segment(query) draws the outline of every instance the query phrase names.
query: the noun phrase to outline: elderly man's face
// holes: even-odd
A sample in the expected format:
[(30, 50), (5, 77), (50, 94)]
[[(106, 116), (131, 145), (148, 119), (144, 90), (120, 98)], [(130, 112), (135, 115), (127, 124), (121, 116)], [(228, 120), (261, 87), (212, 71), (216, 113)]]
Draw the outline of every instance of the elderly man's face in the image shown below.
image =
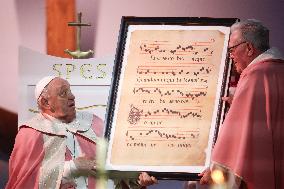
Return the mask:
[(238, 73), (240, 73), (246, 68), (249, 63), (249, 60), (246, 52), (247, 44), (249, 42), (242, 40), (241, 34), (240, 32), (236, 30), (230, 36), (229, 45), (228, 50), (229, 48), (230, 57), (233, 61), (235, 66)]
[(76, 116), (75, 103), (75, 98), (70, 89), (70, 84), (65, 80), (60, 78), (56, 78), (50, 82), (48, 86), (48, 95), (49, 93), (48, 104), (49, 102), (51, 113), (52, 111), (52, 116), (64, 122), (68, 123), (72, 121), (73, 121)]

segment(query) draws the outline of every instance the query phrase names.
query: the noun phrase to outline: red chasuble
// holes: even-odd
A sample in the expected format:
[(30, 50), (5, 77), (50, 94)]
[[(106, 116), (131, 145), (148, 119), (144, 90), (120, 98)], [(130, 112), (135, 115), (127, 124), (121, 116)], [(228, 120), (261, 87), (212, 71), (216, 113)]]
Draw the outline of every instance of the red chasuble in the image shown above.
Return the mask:
[[(57, 127), (47, 120), (40, 114), (29, 124), (21, 126), (16, 138), (14, 148), (9, 161), (9, 180), (6, 186), (6, 189), (24, 189), (47, 188), (62, 188), (63, 186), (61, 182), (63, 170), (64, 162), (71, 159), (71, 154), (66, 145), (64, 133), (64, 130)], [(82, 152), (87, 156), (91, 157), (95, 157), (96, 151), (96, 145), (95, 141), (97, 136), (101, 136), (103, 132), (103, 121), (95, 115), (93, 118), (84, 120), (85, 122), (89, 122), (89, 124), (84, 124), (86, 127), (81, 130), (75, 123), (73, 129), (74, 131)], [(95, 188), (95, 179), (89, 177), (88, 182), (88, 188)], [(38, 127), (37, 127), (32, 123), (38, 123)], [(45, 129), (44, 126), (52, 126)], [(40, 120), (40, 122), (36, 121)]]
[(213, 150), (212, 159), (213, 162), (230, 169), (233, 173), (242, 178), (247, 185), (249, 189), (284, 189), (284, 60), (268, 52), (258, 58), (243, 71), (235, 93), (233, 102), (223, 124), (215, 146)]

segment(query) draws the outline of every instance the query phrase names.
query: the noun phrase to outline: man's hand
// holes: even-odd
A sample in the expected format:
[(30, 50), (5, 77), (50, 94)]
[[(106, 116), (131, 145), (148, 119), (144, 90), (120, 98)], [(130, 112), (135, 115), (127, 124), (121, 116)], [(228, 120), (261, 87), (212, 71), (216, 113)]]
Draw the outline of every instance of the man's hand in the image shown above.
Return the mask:
[(150, 176), (145, 172), (141, 172), (139, 176), (138, 183), (142, 186), (147, 186), (155, 184), (159, 183), (158, 182), (156, 178), (152, 176)]
[(233, 96), (231, 95), (227, 97), (222, 97), (222, 100), (226, 102), (231, 105), (233, 100)]
[(201, 177), (200, 182), (201, 186), (203, 184), (212, 184), (212, 181), (210, 168), (205, 169), (202, 173), (198, 174), (198, 176), (202, 176), (202, 179)]
[(73, 160), (75, 165), (77, 169), (76, 173), (77, 172), (80, 175), (86, 175), (95, 174), (96, 168), (96, 162), (94, 158), (88, 157), (84, 155), (82, 156), (77, 158)]

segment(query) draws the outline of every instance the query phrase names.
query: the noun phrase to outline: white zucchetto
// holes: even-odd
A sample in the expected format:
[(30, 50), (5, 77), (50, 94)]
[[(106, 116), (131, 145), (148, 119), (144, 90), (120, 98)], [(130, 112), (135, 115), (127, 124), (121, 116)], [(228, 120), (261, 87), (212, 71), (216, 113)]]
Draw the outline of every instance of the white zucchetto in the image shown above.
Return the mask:
[(43, 90), (52, 80), (56, 78), (56, 76), (47, 76), (43, 78), (36, 84), (35, 91), (35, 97), (37, 101), (40, 96)]

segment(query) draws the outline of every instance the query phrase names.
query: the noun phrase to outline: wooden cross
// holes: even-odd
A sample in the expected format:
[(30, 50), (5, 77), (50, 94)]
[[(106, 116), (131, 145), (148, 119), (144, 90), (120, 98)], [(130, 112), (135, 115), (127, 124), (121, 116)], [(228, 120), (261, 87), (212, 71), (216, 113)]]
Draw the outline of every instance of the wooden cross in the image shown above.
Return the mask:
[(93, 54), (94, 53), (93, 50), (89, 50), (84, 52), (85, 51), (81, 51), (80, 47), (81, 31), (81, 27), (84, 26), (91, 26), (91, 24), (87, 23), (82, 23), (81, 18), (82, 18), (82, 14), (80, 11), (77, 16), (77, 22), (70, 22), (69, 21), (68, 26), (75, 26), (76, 28), (76, 34), (77, 32), (76, 39), (76, 51), (71, 51), (67, 49), (63, 51), (73, 57), (73, 58), (78, 59), (86, 58)]

